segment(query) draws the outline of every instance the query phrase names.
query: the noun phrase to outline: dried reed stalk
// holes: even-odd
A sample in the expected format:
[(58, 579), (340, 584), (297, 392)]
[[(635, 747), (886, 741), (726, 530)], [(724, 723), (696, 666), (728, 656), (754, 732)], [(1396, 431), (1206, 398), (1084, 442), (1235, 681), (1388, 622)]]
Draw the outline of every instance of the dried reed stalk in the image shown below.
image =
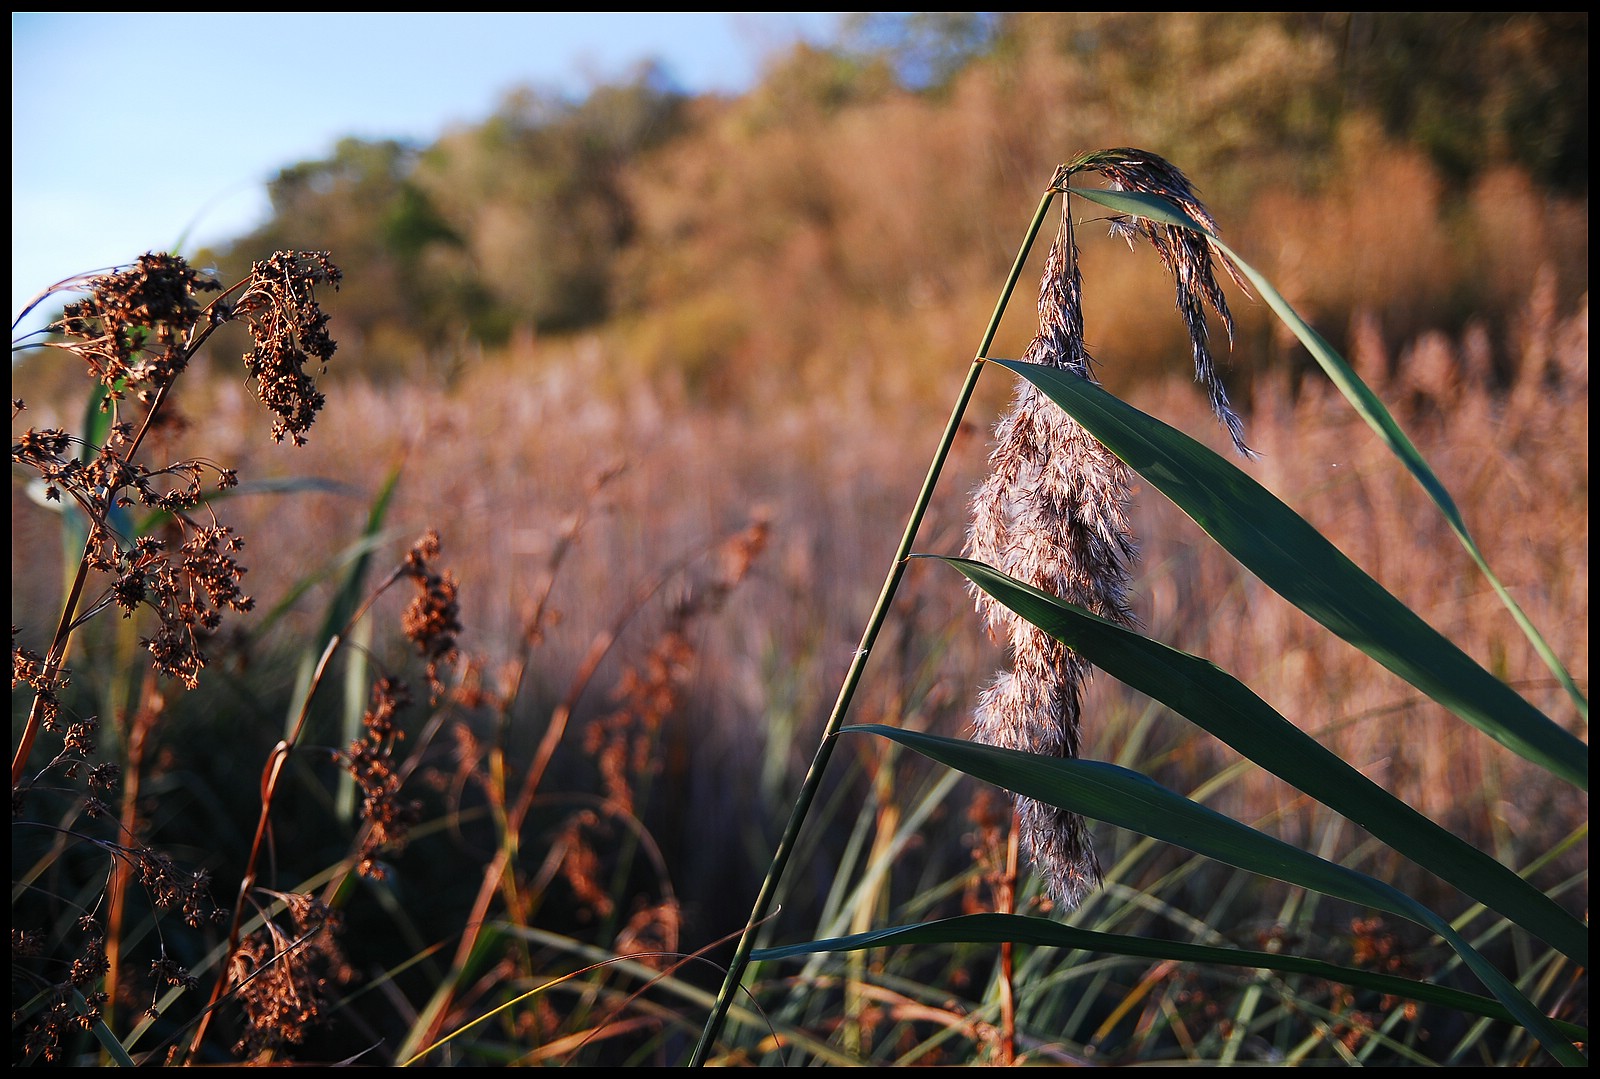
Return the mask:
[[(1124, 464), (1029, 382), (1020, 382), (1010, 409), (997, 423), (988, 476), (975, 493), (965, 553), (1017, 579), (1124, 626), (1135, 623), (1127, 598), (1131, 567), (1139, 553), (1129, 525), (1130, 472)], [(974, 715), (974, 737), (982, 743), (1041, 755), (1076, 757), (1080, 745), (1082, 697), (1091, 669), (1075, 652), (972, 586), (971, 591), (991, 638), (1007, 644), (1014, 664), (981, 693)], [(1176, 283), (1178, 308), (1190, 330), (1198, 378), (1206, 385), (1214, 409), (1242, 454), (1250, 452), (1242, 440), (1242, 427), (1217, 379), (1206, 336), (1204, 306), (1211, 304), (1232, 334), (1232, 321), (1213, 273), (1212, 249), (1190, 231), (1121, 218), (1112, 222), (1115, 234), (1149, 240)], [(1084, 344), (1080, 273), (1070, 208), (1065, 199), (1061, 226), (1049, 252), (1039, 292), (1040, 329), (1023, 356), (1026, 361), (1064, 369), (1093, 382), (1092, 360)], [(1053, 901), (1072, 910), (1102, 878), (1083, 818), (1029, 798), (1015, 799), (1020, 840)], [(1102, 173), (1115, 187), (1159, 194), (1172, 199), (1203, 224), (1213, 225), (1179, 170), (1157, 157), (1129, 149), (1091, 155), (1057, 174), (1057, 188), (1078, 168)]]

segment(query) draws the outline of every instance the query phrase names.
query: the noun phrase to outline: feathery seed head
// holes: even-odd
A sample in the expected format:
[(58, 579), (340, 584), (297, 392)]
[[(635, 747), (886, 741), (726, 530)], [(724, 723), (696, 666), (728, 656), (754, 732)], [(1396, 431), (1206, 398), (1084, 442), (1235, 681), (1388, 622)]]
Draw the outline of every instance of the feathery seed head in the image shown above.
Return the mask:
[[(1138, 554), (1128, 521), (1131, 474), (1121, 461), (1028, 381), (1020, 381), (1010, 409), (996, 425), (988, 476), (975, 493), (965, 553), (1016, 579), (1126, 626), (1134, 621), (1127, 599), (1131, 566)], [(1092, 668), (1076, 653), (972, 586), (977, 608), (992, 638), (1008, 646), (1013, 665), (980, 694), (973, 721), (974, 737), (982, 743), (1036, 754), (1075, 757), (1080, 745), (1082, 694)], [(1242, 454), (1251, 454), (1242, 441), (1242, 425), (1229, 405), (1211, 358), (1204, 315), (1208, 305), (1233, 335), (1232, 317), (1214, 274), (1217, 259), (1237, 282), (1237, 268), (1200, 233), (1139, 218), (1117, 217), (1112, 228), (1129, 239), (1148, 239), (1176, 284), (1178, 307), (1190, 332), (1198, 378), (1207, 386), (1213, 407)], [(1093, 382), (1093, 361), (1085, 346), (1081, 278), (1069, 202), (1065, 201), (1061, 224), (1047, 257), (1038, 295), (1039, 329), (1023, 356), (1029, 362), (1064, 369)], [(1081, 817), (1020, 796), (1016, 801), (1019, 838), (1053, 899), (1070, 910), (1100, 881), (1100, 870)], [(1167, 197), (1209, 231), (1216, 226), (1181, 172), (1160, 157), (1130, 148), (1088, 153), (1055, 171), (1051, 189), (1064, 192), (1076, 172), (1096, 171), (1115, 188)]]
[[(1126, 239), (1132, 247), (1138, 237), (1149, 241), (1174, 283), (1176, 305), (1190, 336), (1197, 381), (1205, 387), (1214, 413), (1227, 429), (1237, 452), (1248, 458), (1257, 456), (1244, 442), (1242, 422), (1231, 406), (1210, 348), (1205, 312), (1208, 305), (1222, 321), (1231, 347), (1235, 324), (1215, 272), (1218, 263), (1236, 285), (1249, 294), (1248, 286), (1234, 263), (1199, 231), (1140, 218), (1117, 216), (1111, 221), (1112, 234)], [(1220, 230), (1183, 172), (1158, 155), (1132, 148), (1119, 148), (1086, 154), (1058, 170), (1052, 188), (1067, 192), (1066, 180), (1075, 173), (1089, 171), (1104, 177), (1110, 189), (1156, 195), (1171, 202), (1206, 230), (1214, 235)]]

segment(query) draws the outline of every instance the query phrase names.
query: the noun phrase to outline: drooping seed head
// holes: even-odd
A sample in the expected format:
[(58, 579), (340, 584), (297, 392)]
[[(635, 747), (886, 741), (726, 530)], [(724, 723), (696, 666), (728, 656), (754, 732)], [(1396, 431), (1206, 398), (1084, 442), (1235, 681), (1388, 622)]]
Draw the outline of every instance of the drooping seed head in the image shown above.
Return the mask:
[[(1174, 283), (1176, 305), (1190, 336), (1197, 381), (1205, 387), (1214, 413), (1227, 430), (1237, 451), (1246, 458), (1257, 456), (1244, 442), (1242, 421), (1231, 407), (1210, 347), (1205, 308), (1210, 307), (1224, 325), (1231, 348), (1235, 324), (1216, 274), (1218, 263), (1234, 283), (1248, 294), (1248, 287), (1235, 264), (1204, 235), (1188, 228), (1120, 215), (1112, 219), (1112, 233), (1127, 239), (1131, 248), (1139, 237), (1149, 241)], [(1065, 180), (1079, 171), (1102, 175), (1111, 189), (1149, 194), (1167, 199), (1210, 233), (1218, 233), (1218, 227), (1185, 175), (1161, 156), (1138, 149), (1119, 148), (1083, 155), (1057, 172), (1056, 187), (1066, 191)]]

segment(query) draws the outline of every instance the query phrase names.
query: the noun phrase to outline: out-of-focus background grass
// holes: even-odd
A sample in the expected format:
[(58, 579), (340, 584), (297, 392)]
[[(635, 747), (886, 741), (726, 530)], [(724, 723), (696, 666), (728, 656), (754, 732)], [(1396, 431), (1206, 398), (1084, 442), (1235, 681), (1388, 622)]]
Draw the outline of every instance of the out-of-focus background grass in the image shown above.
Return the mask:
[[(764, 516), (770, 544), (719, 612), (697, 624), (687, 698), (661, 731), (658, 780), (638, 814), (664, 852), (691, 948), (738, 927), (886, 569), (916, 489), (1033, 207), (1057, 163), (1086, 148), (1131, 145), (1161, 153), (1193, 178), (1224, 234), (1386, 399), (1451, 490), (1496, 570), (1586, 690), (1588, 649), (1587, 16), (1580, 13), (1018, 13), (980, 20), (926, 14), (850, 22), (836, 44), (795, 46), (744, 96), (688, 98), (644, 75), (568, 103), (525, 91), (425, 146), (346, 140), (326, 159), (284, 164), (262, 228), (194, 259), (232, 281), (276, 248), (328, 249), (346, 277), (327, 303), (340, 349), (323, 382), (329, 402), (304, 450), (263, 440), (234, 342), (219, 339), (207, 370), (185, 375), (172, 447), (236, 466), (244, 479), (324, 476), (343, 491), (233, 501), (252, 593), (267, 605), (356, 540), (386, 475), (403, 470), (388, 518), (396, 548), (433, 526), (461, 583), (462, 643), (490, 684), (520, 646), (522, 622), (572, 513), (592, 513), (557, 574), (551, 601), (561, 616), (542, 640), (515, 736), (525, 754), (590, 646), (662, 567)], [(1149, 491), (1137, 505), (1136, 611), (1151, 636), (1218, 662), (1391, 791), (1515, 864), (1587, 819), (1587, 801), (1528, 779), (1538, 774), (1324, 634), (1210, 547), (1196, 527)], [(1262, 460), (1246, 466), (1410, 606), (1563, 724), (1573, 709), (1415, 486), (1261, 306), (1233, 294), (1238, 330), (1225, 378)], [(314, 587), (270, 633), (219, 664), (215, 686), (173, 706), (161, 756), (173, 818), (229, 804), (281, 733), (296, 644), (315, 629), (328, 595)], [(1089, 344), (1109, 389), (1221, 450), (1227, 444), (1193, 383), (1186, 340), (1158, 266), (1080, 223)], [(960, 734), (977, 688), (1000, 662), (948, 568), (913, 565), (853, 716)], [(1137, 728), (1141, 767), (1187, 791), (1233, 758), (1102, 679), (1087, 710), (1085, 755), (1117, 760)], [(60, 604), (61, 558), (55, 519), (13, 484), (13, 621), (24, 640), (47, 635)], [(916, 548), (955, 554), (993, 420), (1012, 385), (989, 371)], [(81, 372), (48, 355), (13, 362), (13, 389), (35, 425), (78, 425)], [(1313, 842), (1315, 815), (1268, 777), (1234, 783), (1218, 806), (1297, 842)], [(965, 861), (965, 799), (953, 799), (905, 870), (908, 883)], [(110, 629), (79, 643), (74, 665), (79, 690), (118, 699)], [(648, 641), (679, 582), (649, 598), (595, 684), (608, 688)], [(448, 879), (462, 851), (436, 835), (397, 859), (400, 884)], [(992, 354), (1018, 356), (1034, 328), (1030, 299), (1041, 246)], [(793, 909), (808, 910), (830, 885), (824, 862), (800, 869)], [(599, 784), (575, 741), (566, 778), (574, 795)], [(610, 709), (597, 690), (584, 713)]]

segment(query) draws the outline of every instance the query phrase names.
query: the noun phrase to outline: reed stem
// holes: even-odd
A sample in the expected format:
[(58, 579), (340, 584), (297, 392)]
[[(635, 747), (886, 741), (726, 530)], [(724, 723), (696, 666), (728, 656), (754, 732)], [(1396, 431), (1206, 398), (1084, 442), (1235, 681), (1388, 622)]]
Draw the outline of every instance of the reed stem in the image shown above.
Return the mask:
[(1050, 205), (1059, 190), (1053, 183), (1040, 201), (990, 319), (919, 492), (890, 569), (852, 661), (761, 888), (690, 1064), (702, 1067), (722, 1027), (749, 963), (757, 927), (766, 919), (779, 882), (794, 851), (804, 820), (818, 791), (845, 716), (906, 567), (917, 534), (1004, 313)]

